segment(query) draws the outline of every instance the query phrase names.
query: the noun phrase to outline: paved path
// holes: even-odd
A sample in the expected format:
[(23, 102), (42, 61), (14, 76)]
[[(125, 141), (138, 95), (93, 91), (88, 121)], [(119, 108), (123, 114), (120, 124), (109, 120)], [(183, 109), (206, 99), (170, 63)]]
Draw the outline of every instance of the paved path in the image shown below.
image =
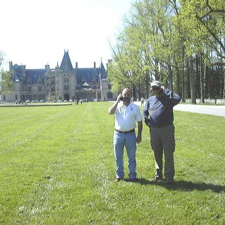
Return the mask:
[[(183, 104), (179, 104), (174, 107), (174, 110), (183, 111), (198, 113), (214, 115), (219, 116), (221, 116), (225, 117), (225, 106), (221, 106), (205, 105), (199, 105)], [(141, 105), (140, 102), (135, 102), (135, 104), (140, 105)]]
[(203, 105), (199, 105), (183, 104), (179, 104), (174, 107), (174, 110), (183, 111), (185, 111), (197, 113), (208, 114), (212, 115), (221, 116), (225, 117), (225, 106), (219, 106)]

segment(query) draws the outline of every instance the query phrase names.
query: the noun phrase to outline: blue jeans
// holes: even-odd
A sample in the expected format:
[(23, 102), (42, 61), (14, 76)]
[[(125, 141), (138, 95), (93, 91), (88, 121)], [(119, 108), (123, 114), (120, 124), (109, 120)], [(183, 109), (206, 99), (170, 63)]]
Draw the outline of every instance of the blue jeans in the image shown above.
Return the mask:
[(124, 147), (125, 145), (128, 157), (128, 162), (129, 174), (129, 178), (132, 179), (136, 178), (136, 137), (135, 132), (130, 133), (126, 134), (119, 133), (115, 131), (114, 132), (114, 152), (116, 163), (116, 177), (119, 178), (124, 178), (124, 164), (123, 159)]

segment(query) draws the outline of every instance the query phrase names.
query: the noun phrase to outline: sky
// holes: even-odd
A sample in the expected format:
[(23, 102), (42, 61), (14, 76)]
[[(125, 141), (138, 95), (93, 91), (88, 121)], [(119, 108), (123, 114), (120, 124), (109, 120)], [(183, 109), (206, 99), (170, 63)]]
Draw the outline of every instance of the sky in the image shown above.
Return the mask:
[(95, 61), (98, 67), (101, 61), (105, 64), (112, 58), (109, 42), (114, 44), (116, 35), (122, 27), (124, 15), (129, 15), (131, 6), (134, 0), (0, 0), (1, 29), (0, 38), (0, 51), (4, 53), (5, 57), (4, 63), (4, 67), (7, 67), (9, 61), (19, 65), (26, 65), (26, 69), (33, 69), (44, 68), (46, 64), (50, 64), (50, 68), (54, 68), (61, 63), (64, 52), (68, 50), (73, 67), (75, 67), (75, 62), (78, 62), (78, 67), (92, 67)]

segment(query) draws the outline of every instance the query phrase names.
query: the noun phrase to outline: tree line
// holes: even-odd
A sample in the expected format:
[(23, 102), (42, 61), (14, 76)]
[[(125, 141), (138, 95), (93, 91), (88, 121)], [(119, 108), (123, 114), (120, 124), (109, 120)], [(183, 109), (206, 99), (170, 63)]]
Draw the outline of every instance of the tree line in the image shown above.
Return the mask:
[[(0, 69), (1, 69), (0, 71), (0, 95), (2, 95), (2, 94), (10, 92), (13, 86), (13, 75), (14, 71), (13, 70), (11, 71), (5, 71), (2, 69), (1, 68), (1, 66), (4, 60), (4, 55), (1, 51), (0, 53)], [(1, 97), (0, 99), (1, 101)]]
[(191, 103), (196, 104), (196, 98), (200, 98), (202, 103), (208, 98), (225, 98), (225, 0), (140, 0), (133, 3), (130, 11), (123, 21), (123, 26), (116, 38), (116, 43), (111, 48), (113, 56), (108, 68), (108, 76), (112, 85), (113, 91), (120, 91), (124, 86), (132, 88), (134, 94), (134, 98), (148, 97), (150, 94), (150, 82), (153, 80), (159, 80), (166, 86), (182, 96), (182, 101), (190, 97)]

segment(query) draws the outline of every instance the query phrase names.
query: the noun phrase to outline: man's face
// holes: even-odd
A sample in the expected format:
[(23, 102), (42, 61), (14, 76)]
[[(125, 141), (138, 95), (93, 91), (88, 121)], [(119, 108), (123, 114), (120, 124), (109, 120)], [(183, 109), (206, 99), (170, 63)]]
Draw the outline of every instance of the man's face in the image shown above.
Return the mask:
[(154, 86), (152, 87), (152, 91), (154, 94), (158, 94), (160, 90), (160, 87), (156, 86)]
[(123, 101), (130, 101), (130, 100), (132, 96), (131, 91), (128, 89), (124, 89), (122, 93), (123, 99)]
[(152, 93), (158, 98), (161, 98), (163, 96), (163, 92), (164, 93), (162, 88), (157, 86), (152, 86), (151, 91), (152, 89)]

